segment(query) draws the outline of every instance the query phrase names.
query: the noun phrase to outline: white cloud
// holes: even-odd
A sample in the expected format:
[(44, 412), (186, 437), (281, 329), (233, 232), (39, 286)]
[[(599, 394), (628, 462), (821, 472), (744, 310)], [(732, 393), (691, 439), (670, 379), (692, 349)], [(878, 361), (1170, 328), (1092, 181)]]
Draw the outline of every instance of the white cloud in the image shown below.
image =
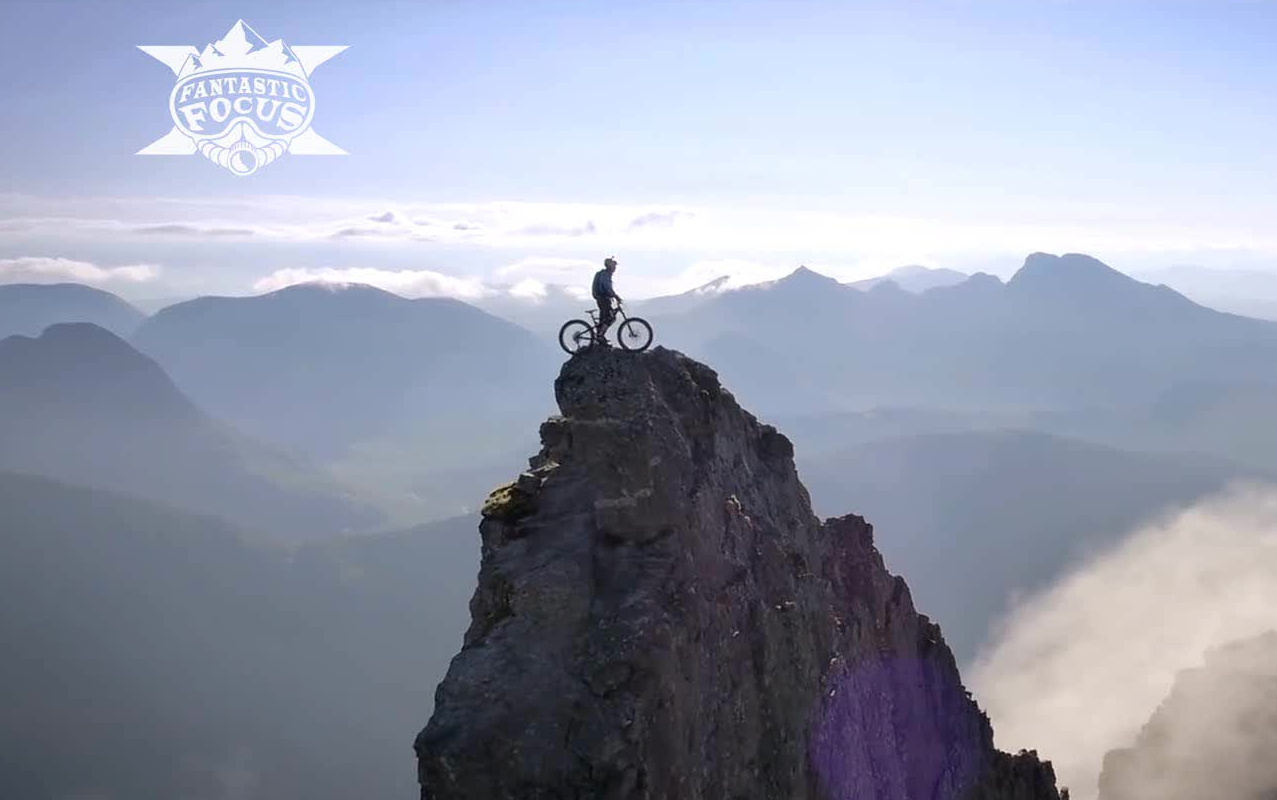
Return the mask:
[(425, 297), (450, 297), (463, 300), (478, 300), (496, 293), (479, 278), (453, 276), (429, 270), (389, 270), (373, 268), (287, 268), (278, 270), (256, 281), (252, 286), (255, 291), (268, 292), (303, 283), (366, 284), (410, 298)]
[(251, 236), (255, 233), (254, 229), (242, 227), (212, 227), (175, 223), (136, 226), (131, 231), (139, 234), (165, 236), (200, 237)]
[(593, 221), (587, 220), (583, 225), (567, 226), (538, 223), (513, 231), (514, 236), (555, 237), (566, 237), (573, 238), (591, 235), (596, 233), (597, 229)]
[(1138, 530), (1114, 548), (1095, 556), (1054, 586), (1017, 607), (996, 638), (969, 671), (969, 684), (992, 720), (998, 745), (1003, 749), (1034, 748), (1053, 762), (1063, 785), (1069, 786), (1076, 800), (1093, 800), (1103, 757), (1110, 750), (1132, 744), (1137, 733), (1166, 696), (1178, 671), (1200, 664), (1206, 649), (1274, 628), (1277, 619), (1277, 490), (1269, 486), (1238, 489)]
[(148, 282), (157, 278), (162, 270), (156, 265), (140, 264), (112, 267), (103, 267), (90, 262), (59, 258), (37, 257), (0, 259), (0, 281), (8, 283), (21, 282), (46, 283), (67, 281), (98, 285), (117, 283), (135, 284)]
[(566, 284), (571, 285), (589, 282), (595, 271), (603, 266), (583, 259), (571, 258), (534, 256), (521, 259), (498, 268), (494, 274), (497, 279), (510, 281), (530, 278), (550, 284)]
[(641, 214), (630, 221), (627, 226), (628, 231), (645, 227), (667, 228), (676, 224), (682, 219), (691, 219), (696, 215), (692, 212), (677, 209), (669, 211), (652, 211)]
[(511, 286), (508, 291), (509, 295), (515, 298), (528, 300), (536, 302), (544, 300), (548, 293), (546, 284), (531, 278), (526, 278)]
[(588, 297), (588, 284), (594, 270), (593, 265), (579, 260), (551, 257), (529, 257), (496, 269), (491, 280), (480, 277), (452, 275), (432, 270), (418, 269), (397, 270), (363, 267), (349, 268), (287, 268), (279, 269), (253, 282), (252, 291), (268, 292), (303, 283), (324, 283), (337, 285), (366, 284), (407, 297), (450, 297), (469, 302), (506, 299), (523, 304), (538, 305), (548, 300), (553, 285), (560, 292), (577, 299)]

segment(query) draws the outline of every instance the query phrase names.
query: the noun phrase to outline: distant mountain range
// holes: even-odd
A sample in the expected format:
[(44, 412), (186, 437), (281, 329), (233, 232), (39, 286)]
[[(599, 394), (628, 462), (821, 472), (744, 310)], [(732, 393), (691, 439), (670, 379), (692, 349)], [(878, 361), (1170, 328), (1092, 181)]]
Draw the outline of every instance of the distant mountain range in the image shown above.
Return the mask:
[[(1013, 424), (1142, 450), (1199, 451), (1277, 470), (1264, 436), (1264, 398), (1277, 394), (1277, 325), (1210, 310), (1165, 287), (1135, 281), (1088, 256), (1037, 253), (1007, 283), (990, 275), (906, 267), (871, 280), (846, 285), (805, 267), (780, 280), (734, 289), (727, 275), (682, 294), (630, 302), (630, 310), (652, 319), (658, 341), (710, 362), (743, 400), (769, 417), (823, 416), (909, 408), (941, 411), (983, 430)], [(156, 359), (201, 409), (256, 439), (309, 454), (404, 522), (471, 510), (511, 456), (532, 446), (527, 431), (551, 409), (546, 380), (562, 357), (550, 339), (565, 317), (580, 316), (588, 304), (577, 289), (550, 286), (537, 303), (503, 295), (486, 313), (451, 299), (409, 300), (371, 287), (308, 284), (254, 297), (205, 297), (166, 307), (140, 325), (132, 343)], [(52, 298), (84, 294), (109, 307), (128, 306), (112, 296), (82, 287), (34, 287)], [(45, 308), (40, 321), (88, 313)], [(517, 318), (528, 327), (510, 324), (495, 312)], [(122, 328), (141, 320), (132, 308)], [(30, 287), (0, 287), (15, 296)]]
[(114, 490), (222, 517), (271, 535), (294, 539), (374, 527), (382, 515), (345, 497), (335, 484), (302, 460), (277, 453), (240, 435), (211, 418), (182, 394), (159, 366), (111, 332), (87, 322), (50, 325), (39, 338), (15, 336), (0, 340), (0, 469), (32, 473), (72, 483)]
[[(1186, 379), (1251, 382), (1277, 365), (1277, 325), (1221, 313), (1202, 307), (1166, 287), (1140, 283), (1087, 256), (1034, 254), (1008, 283), (979, 273), (960, 283), (914, 294), (886, 281), (862, 292), (805, 269), (772, 283), (721, 294), (689, 312), (653, 320), (659, 337), (697, 355), (705, 355), (745, 398), (769, 413), (852, 410), (881, 406), (921, 406), (988, 410), (1069, 408), (1143, 404)], [(786, 392), (769, 376), (798, 374), (818, 382), (820, 393)]]
[[(582, 315), (583, 309), (594, 306), (584, 280), (580, 286), (546, 285), (542, 293), (523, 296), (511, 293), (508, 287), (502, 287), (503, 291), (474, 302), (478, 307), (538, 332), (555, 334), (565, 320)], [(659, 316), (692, 311), (703, 303), (721, 295), (771, 283), (744, 285), (735, 284), (731, 275), (722, 275), (699, 286), (678, 294), (626, 300), (627, 310), (634, 315)], [(845, 284), (850, 287), (866, 291), (889, 281), (906, 291), (917, 292), (961, 282), (967, 278), (967, 274), (947, 269), (934, 269), (916, 265), (897, 268), (884, 275)]]
[(402, 524), (457, 515), (476, 508), (511, 455), (531, 448), (537, 425), (552, 410), (551, 376), (562, 354), (549, 340), (456, 300), (435, 298), (409, 300), (369, 286), (308, 284), (254, 297), (202, 298), (163, 309), (145, 322), (132, 341), (167, 369), (181, 389), (214, 416), (263, 441), (303, 453), (321, 462), (362, 496), (388, 510)]
[(13, 335), (37, 336), (50, 325), (62, 322), (91, 322), (123, 337), (132, 336), (146, 316), (138, 309), (111, 293), (80, 284), (62, 283), (58, 284), (0, 284), (0, 339)]
[(967, 279), (968, 275), (951, 269), (933, 268), (916, 265), (897, 268), (882, 276), (852, 282), (847, 285), (866, 291), (888, 281), (894, 282), (904, 290), (917, 293), (930, 289), (954, 285)]
[(544, 380), (557, 358), (548, 345), (524, 329), (455, 300), (438, 298), (408, 299), (368, 286), (305, 284), (254, 297), (205, 297), (168, 307), (148, 318), (133, 338), (134, 344), (165, 367), (183, 391), (214, 415), (259, 438), (326, 456), (343, 453), (356, 443), (417, 427), (445, 430), (462, 419), (499, 427), (512, 418), (523, 422), (531, 412), (543, 416), (551, 401)]

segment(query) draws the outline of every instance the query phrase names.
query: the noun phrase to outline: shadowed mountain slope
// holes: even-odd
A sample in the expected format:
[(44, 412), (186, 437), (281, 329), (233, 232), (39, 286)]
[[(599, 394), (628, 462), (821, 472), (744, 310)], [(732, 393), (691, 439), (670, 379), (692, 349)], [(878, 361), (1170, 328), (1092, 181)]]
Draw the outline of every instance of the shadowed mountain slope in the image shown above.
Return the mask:
[(462, 635), (465, 606), (478, 559), (472, 519), (455, 520), (396, 533), (351, 537), (308, 545), (295, 552), (259, 545), (228, 523), (117, 494), (74, 487), (31, 476), (0, 472), (0, 638), (7, 648), (0, 672), (0, 796), (25, 800), (223, 798), (242, 800), (327, 800), (410, 796), (414, 782), (406, 743), (430, 708), (430, 693)]
[(222, 517), (281, 538), (299, 539), (376, 525), (381, 515), (344, 497), (338, 487), (300, 460), (273, 452), (208, 417), (179, 391), (161, 368), (115, 335), (90, 323), (52, 325), (38, 338), (15, 336), (0, 341), (0, 469), (25, 472), (83, 485), (114, 490)]

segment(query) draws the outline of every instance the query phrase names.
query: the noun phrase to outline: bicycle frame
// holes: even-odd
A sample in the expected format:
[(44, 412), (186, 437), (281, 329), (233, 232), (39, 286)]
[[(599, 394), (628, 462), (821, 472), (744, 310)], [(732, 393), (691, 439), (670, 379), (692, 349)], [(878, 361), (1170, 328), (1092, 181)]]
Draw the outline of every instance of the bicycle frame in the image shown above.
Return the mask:
[[(622, 303), (617, 303), (614, 309), (617, 315), (612, 322), (623, 321), (629, 318), (625, 315)], [(596, 308), (586, 310), (594, 327), (597, 328), (599, 323), (598, 309)]]

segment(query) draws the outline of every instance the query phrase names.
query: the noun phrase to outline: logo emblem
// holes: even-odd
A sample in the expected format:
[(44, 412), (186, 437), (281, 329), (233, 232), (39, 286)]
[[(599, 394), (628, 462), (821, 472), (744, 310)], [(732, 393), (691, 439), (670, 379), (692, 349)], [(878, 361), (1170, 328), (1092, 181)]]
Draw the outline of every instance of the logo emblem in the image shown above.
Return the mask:
[(289, 152), (300, 155), (346, 155), (345, 151), (310, 128), (315, 114), (315, 99), (309, 78), (318, 66), (345, 50), (347, 46), (290, 46), (279, 39), (268, 42), (241, 19), (219, 40), (198, 50), (193, 46), (137, 46), (170, 68), (178, 78), (167, 104), (175, 126), (169, 133), (139, 151), (137, 155), (189, 155), (197, 152), (238, 176), (250, 175)]

